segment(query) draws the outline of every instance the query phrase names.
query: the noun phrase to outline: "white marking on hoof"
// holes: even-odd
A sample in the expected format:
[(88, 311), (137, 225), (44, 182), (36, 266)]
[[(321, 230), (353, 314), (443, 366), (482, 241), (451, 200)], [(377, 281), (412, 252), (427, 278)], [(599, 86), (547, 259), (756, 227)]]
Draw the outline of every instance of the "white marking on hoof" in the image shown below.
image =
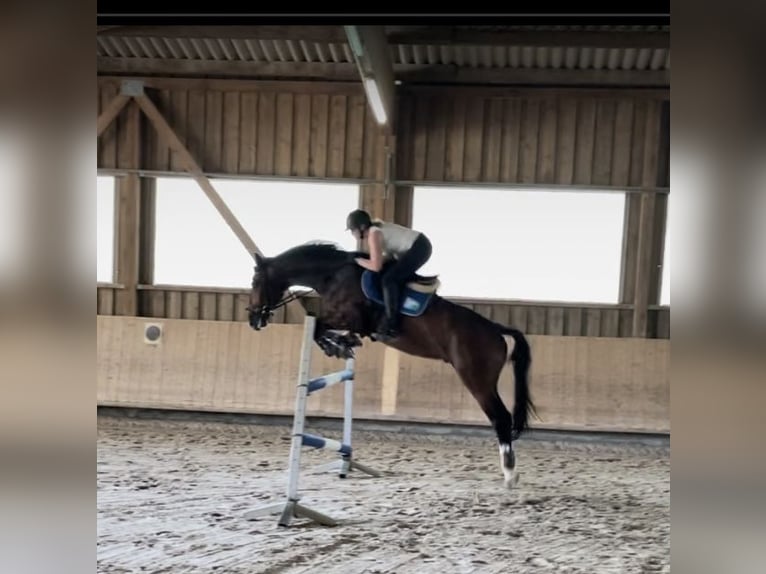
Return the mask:
[(504, 475), (504, 479), (505, 487), (510, 489), (518, 483), (519, 477), (519, 473), (515, 472), (514, 468), (507, 467), (505, 464), (505, 455), (511, 452), (511, 445), (507, 444), (499, 444), (499, 451), (502, 471)]

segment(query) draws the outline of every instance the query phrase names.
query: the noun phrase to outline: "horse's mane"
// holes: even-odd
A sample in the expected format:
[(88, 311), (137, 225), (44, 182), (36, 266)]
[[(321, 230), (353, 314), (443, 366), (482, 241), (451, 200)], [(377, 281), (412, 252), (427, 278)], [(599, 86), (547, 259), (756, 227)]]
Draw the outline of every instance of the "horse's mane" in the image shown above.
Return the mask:
[(354, 258), (363, 255), (357, 252), (344, 250), (336, 243), (324, 241), (312, 241), (291, 248), (270, 259), (275, 263), (292, 267), (308, 263), (321, 265), (324, 264), (343, 264), (353, 262)]

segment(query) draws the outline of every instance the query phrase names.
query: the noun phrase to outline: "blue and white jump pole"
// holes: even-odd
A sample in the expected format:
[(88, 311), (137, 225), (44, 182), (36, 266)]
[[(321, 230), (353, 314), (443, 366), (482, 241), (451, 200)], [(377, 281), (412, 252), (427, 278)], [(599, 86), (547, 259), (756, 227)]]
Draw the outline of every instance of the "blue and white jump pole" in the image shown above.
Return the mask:
[[(313, 339), (316, 319), (307, 315), (304, 322), (304, 332), (298, 377), (295, 409), (289, 465), (287, 500), (255, 509), (244, 514), (246, 519), (252, 519), (277, 512), (281, 513), (278, 525), (289, 526), (294, 517), (305, 517), (327, 526), (334, 526), (338, 523), (328, 516), (308, 508), (299, 503), (298, 484), (300, 469), (301, 446), (332, 450), (341, 454), (341, 459), (317, 469), (339, 469), (339, 476), (344, 479), (350, 470), (356, 469), (374, 476), (381, 476), (381, 473), (354, 460), (351, 444), (352, 408), (354, 369), (354, 359), (347, 359), (344, 370), (309, 380)], [(304, 432), (307, 396), (313, 393), (342, 382), (345, 386), (344, 406), (343, 440), (339, 441), (309, 434)]]

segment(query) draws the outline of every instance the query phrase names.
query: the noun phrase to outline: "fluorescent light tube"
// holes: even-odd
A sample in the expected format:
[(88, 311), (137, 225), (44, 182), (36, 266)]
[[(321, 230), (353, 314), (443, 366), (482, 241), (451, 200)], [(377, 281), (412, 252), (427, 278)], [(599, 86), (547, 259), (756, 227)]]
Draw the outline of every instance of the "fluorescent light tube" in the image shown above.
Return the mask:
[(386, 113), (384, 107), (377, 84), (374, 78), (364, 78), (364, 87), (377, 122), (382, 125), (386, 123), (387, 119)]

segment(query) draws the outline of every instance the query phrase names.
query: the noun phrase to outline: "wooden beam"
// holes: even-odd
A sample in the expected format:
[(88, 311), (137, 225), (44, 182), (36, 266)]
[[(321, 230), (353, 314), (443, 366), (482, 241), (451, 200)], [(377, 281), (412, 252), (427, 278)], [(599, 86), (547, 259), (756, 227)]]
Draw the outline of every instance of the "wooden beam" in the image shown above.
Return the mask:
[(127, 95), (119, 94), (113, 98), (104, 110), (99, 116), (97, 122), (97, 137), (100, 137), (119, 114), (130, 99)]
[[(670, 83), (670, 70), (626, 70), (499, 68), (474, 68), (449, 65), (393, 64), (394, 78), (407, 83), (419, 84), (456, 84), (526, 86), (639, 87), (667, 88)], [(260, 62), (139, 58), (124, 58), (100, 56), (97, 60), (97, 72), (102, 75), (161, 76), (193, 77), (200, 76), (223, 78), (284, 78), (314, 80), (325, 80), (329, 82), (347, 82), (359, 80), (359, 72), (356, 64), (309, 62)]]
[[(154, 104), (144, 93), (143, 95), (133, 97), (157, 131), (162, 139), (166, 140), (171, 148), (179, 154), (182, 163), (232, 230), (251, 256), (256, 253), (265, 256), (218, 193), (211, 182), (204, 174), (200, 165), (191, 154)], [(296, 313), (305, 313), (304, 307), (296, 300), (288, 304)]]
[(263, 25), (259, 26), (111, 26), (97, 32), (99, 36), (139, 37), (203, 39), (239, 39), (262, 40), (284, 40), (332, 43), (343, 43), (347, 40), (342, 26), (296, 26)]
[[(395, 121), (393, 114), (395, 95), (394, 73), (391, 56), (391, 52), (382, 26), (347, 26), (346, 30), (354, 57), (358, 66), (362, 81), (374, 80), (376, 86), (379, 93), (379, 99), (386, 117), (385, 124), (391, 132)], [(371, 95), (368, 91), (367, 96), (370, 106), (374, 111), (376, 102), (370, 99)], [(355, 51), (355, 46), (362, 50), (360, 54)]]
[(97, 61), (97, 73), (104, 74), (157, 75), (170, 76), (190, 76), (198, 75), (245, 78), (252, 77), (276, 77), (354, 81), (360, 79), (356, 65), (348, 63), (231, 61), (140, 58), (129, 58), (98, 56)]
[(166, 75), (155, 77), (144, 75), (140, 73), (127, 76), (99, 74), (96, 82), (102, 87), (110, 84), (118, 86), (123, 82), (128, 79), (142, 82), (145, 89), (171, 90), (197, 90), (224, 91), (228, 92), (241, 91), (275, 92), (280, 93), (336, 94), (353, 95), (363, 94), (363, 90), (358, 80), (358, 74), (355, 70), (354, 76), (347, 81), (317, 81), (255, 79), (197, 77), (186, 75), (179, 77), (170, 77)]
[(448, 65), (420, 66), (408, 65), (406, 69), (398, 64), (395, 68), (397, 81), (413, 83), (435, 83), (493, 85), (536, 85), (597, 87), (610, 86), (614, 87), (632, 86), (666, 87), (670, 85), (670, 70), (646, 70), (571, 69), (525, 68), (477, 68)]
[(388, 38), (389, 44), (442, 45), (513, 46), (568, 47), (615, 48), (643, 48), (670, 49), (670, 36), (668, 32), (656, 31), (535, 31), (529, 30), (497, 31), (486, 31), (466, 30), (459, 27), (429, 26), (389, 33)]

